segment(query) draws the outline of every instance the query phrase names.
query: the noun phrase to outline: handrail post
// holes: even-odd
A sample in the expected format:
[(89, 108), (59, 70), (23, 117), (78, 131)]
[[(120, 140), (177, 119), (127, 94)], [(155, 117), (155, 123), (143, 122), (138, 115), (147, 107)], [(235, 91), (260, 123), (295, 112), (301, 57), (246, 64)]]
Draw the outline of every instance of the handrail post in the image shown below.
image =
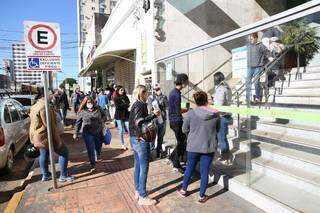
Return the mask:
[[(238, 111), (237, 116), (237, 127), (238, 131), (237, 135), (238, 133), (238, 138), (240, 138), (240, 129), (241, 131), (240, 122), (240, 115)], [(241, 106), (240, 105), (239, 97), (239, 93), (237, 91), (237, 107)]]

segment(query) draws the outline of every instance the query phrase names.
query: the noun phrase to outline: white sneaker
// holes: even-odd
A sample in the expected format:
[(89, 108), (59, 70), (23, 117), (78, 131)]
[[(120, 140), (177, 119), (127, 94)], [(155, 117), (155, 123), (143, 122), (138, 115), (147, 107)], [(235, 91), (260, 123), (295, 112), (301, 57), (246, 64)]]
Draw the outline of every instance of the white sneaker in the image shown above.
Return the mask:
[(142, 198), (143, 197), (139, 197), (138, 205), (143, 205), (147, 206), (154, 205), (156, 204), (156, 200), (152, 199), (148, 197)]
[(139, 200), (139, 195), (138, 191), (135, 191), (134, 199), (135, 198), (137, 200)]
[(121, 145), (123, 150), (127, 150), (128, 149), (125, 145)]

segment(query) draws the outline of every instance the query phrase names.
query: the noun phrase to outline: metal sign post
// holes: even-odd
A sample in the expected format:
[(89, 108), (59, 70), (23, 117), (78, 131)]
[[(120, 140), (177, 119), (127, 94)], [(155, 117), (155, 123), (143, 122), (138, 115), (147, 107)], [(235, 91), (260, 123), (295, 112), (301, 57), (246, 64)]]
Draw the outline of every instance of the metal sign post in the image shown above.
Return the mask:
[(54, 189), (57, 189), (56, 170), (55, 167), (55, 159), (53, 153), (54, 150), (52, 138), (52, 133), (51, 120), (49, 106), (49, 100), (48, 81), (48, 72), (44, 71), (42, 74), (42, 79), (44, 87), (45, 106), (46, 116), (46, 122), (48, 139), (49, 149), (50, 160), (52, 177), (53, 185)]

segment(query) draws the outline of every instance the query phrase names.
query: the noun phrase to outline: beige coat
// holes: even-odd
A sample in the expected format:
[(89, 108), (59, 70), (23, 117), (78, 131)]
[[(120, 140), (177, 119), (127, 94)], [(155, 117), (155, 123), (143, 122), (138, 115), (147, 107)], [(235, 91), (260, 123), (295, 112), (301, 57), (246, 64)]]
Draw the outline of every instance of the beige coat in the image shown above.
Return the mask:
[[(31, 121), (29, 134), (31, 143), (37, 148), (41, 148), (48, 149), (49, 146), (48, 143), (47, 127), (46, 122), (45, 103), (45, 99), (40, 99), (35, 105), (31, 107), (30, 114)], [(60, 139), (59, 131), (56, 124), (56, 116), (53, 109), (50, 106), (50, 113), (51, 121), (52, 133), (53, 145), (55, 150), (59, 150), (62, 146), (61, 137)]]

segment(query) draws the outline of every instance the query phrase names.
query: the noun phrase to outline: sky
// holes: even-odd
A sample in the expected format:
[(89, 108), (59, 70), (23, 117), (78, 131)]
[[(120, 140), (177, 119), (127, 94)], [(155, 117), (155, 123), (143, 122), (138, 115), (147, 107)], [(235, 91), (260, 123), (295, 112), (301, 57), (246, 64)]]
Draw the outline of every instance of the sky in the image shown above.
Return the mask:
[[(55, 22), (60, 24), (62, 47), (61, 51), (62, 57), (62, 71), (58, 73), (58, 78), (59, 84), (67, 77), (77, 78), (78, 69), (77, 48), (77, 0), (0, 0), (0, 56), (0, 66), (2, 69), (4, 58), (12, 58), (11, 46), (12, 40), (18, 40), (23, 41), (24, 37), (23, 30), (23, 20), (34, 21)], [(9, 31), (16, 31), (14, 32), (7, 32)]]

